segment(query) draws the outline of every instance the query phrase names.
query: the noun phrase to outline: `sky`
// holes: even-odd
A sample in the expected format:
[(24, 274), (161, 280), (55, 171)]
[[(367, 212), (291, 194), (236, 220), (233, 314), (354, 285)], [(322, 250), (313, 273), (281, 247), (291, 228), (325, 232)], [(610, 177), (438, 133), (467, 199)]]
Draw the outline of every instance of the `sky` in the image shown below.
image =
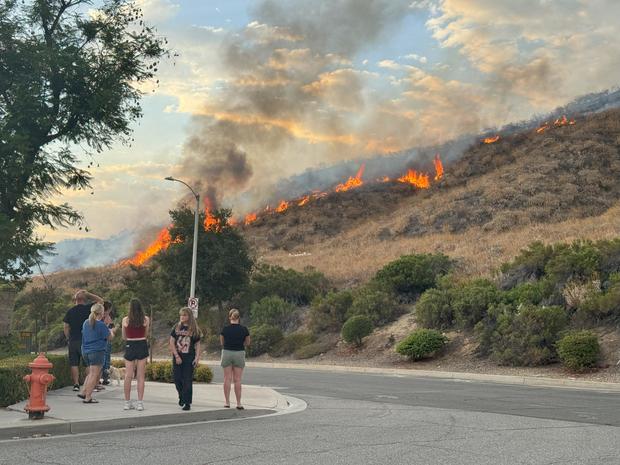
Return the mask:
[(92, 162), (93, 190), (63, 193), (62, 199), (83, 213), (88, 229), (39, 230), (40, 236), (53, 242), (69, 238), (107, 238), (121, 232), (167, 225), (169, 210), (185, 197), (187, 189), (181, 184), (163, 180), (167, 176), (176, 176), (240, 215), (263, 204), (278, 181), (304, 171), (362, 157), (385, 157), (414, 146), (434, 144), (550, 111), (578, 96), (620, 84), (620, 1), (612, 0), (253, 0), (139, 0), (147, 22), (155, 26), (178, 56), (160, 64), (156, 83), (144, 86), (143, 118), (135, 124), (132, 146), (114, 145), (110, 150), (81, 162), (85, 168)]

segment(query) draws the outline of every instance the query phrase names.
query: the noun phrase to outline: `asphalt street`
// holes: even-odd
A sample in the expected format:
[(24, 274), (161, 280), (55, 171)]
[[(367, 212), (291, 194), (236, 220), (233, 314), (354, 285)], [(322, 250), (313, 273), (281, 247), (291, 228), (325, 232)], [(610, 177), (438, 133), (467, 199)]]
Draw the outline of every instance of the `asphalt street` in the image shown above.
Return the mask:
[[(227, 421), (62, 437), (14, 441), (0, 443), (0, 465), (14, 464), (18, 462), (72, 464), (209, 464), (213, 463), (250, 464), (454, 464), (497, 465), (544, 464), (583, 465), (620, 464), (620, 394), (561, 388), (545, 388), (474, 382), (367, 374), (316, 372), (303, 370), (255, 368), (247, 371), (244, 382), (273, 387), (280, 392), (307, 401), (308, 409), (294, 414), (234, 421)], [(221, 375), (217, 369), (215, 382), (221, 382)]]

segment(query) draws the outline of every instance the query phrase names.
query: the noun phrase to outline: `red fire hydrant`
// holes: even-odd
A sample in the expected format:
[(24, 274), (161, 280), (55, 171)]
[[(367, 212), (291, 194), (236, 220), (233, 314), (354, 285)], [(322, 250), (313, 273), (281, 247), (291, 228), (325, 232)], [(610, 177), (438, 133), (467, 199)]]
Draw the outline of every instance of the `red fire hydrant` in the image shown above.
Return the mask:
[(29, 399), (24, 410), (29, 414), (29, 419), (42, 419), (45, 412), (51, 409), (46, 403), (47, 386), (56, 378), (47, 371), (52, 368), (53, 364), (45, 357), (44, 353), (40, 353), (36, 359), (29, 363), (29, 367), (33, 370), (31, 374), (24, 376), (24, 380), (29, 384)]

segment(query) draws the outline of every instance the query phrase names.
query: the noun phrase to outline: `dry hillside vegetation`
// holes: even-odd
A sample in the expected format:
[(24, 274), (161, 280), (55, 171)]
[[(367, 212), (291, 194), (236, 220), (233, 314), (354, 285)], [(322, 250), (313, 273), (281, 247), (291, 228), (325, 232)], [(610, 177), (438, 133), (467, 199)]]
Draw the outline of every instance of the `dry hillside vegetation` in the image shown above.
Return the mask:
[(617, 181), (620, 174), (620, 110), (616, 109), (578, 119), (575, 126), (553, 127), (541, 135), (531, 131), (511, 135), (494, 144), (477, 144), (466, 151), (461, 158), (447, 166), (444, 178), (427, 190), (416, 190), (408, 186), (389, 183), (369, 185), (341, 194), (333, 194), (302, 208), (292, 208), (282, 214), (265, 216), (244, 229), (245, 237), (255, 246), (260, 260), (298, 269), (312, 265), (340, 284), (352, 284), (366, 279), (387, 262), (405, 253), (440, 251), (460, 260), (464, 273), (471, 275), (488, 274), (501, 263), (510, 259), (523, 247), (535, 240), (548, 242), (569, 241), (578, 238), (602, 239), (620, 236), (620, 185)]

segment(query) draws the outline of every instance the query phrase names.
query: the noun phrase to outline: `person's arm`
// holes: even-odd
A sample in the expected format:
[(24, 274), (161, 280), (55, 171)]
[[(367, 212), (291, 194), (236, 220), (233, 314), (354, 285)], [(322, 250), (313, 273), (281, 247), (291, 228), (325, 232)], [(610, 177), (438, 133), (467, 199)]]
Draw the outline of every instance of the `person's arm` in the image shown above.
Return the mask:
[(219, 337), (221, 346), (224, 347), (224, 336), (220, 334), (220, 336)]
[(122, 320), (121, 326), (122, 334), (122, 339), (125, 340), (127, 339), (126, 334), (126, 325), (127, 317), (124, 317)]
[(65, 322), (63, 328), (63, 332), (68, 343), (69, 341), (70, 331), (70, 327), (68, 323)]
[(100, 327), (102, 328), (101, 331), (106, 341), (111, 341), (113, 337), (113, 335), (109, 328), (103, 322), (99, 322), (101, 323)]
[(244, 342), (244, 347), (248, 347), (251, 343), (251, 339), (249, 334), (248, 336), (245, 337)]
[(85, 295), (88, 299), (97, 303), (103, 304), (104, 303), (104, 299), (99, 296), (87, 291), (85, 291)]
[(147, 316), (145, 316), (145, 333), (147, 336), (148, 337), (150, 333), (149, 334), (150, 324), (150, 318)]
[(176, 342), (175, 338), (171, 335), (169, 338), (169, 346), (171, 353), (172, 354), (176, 364), (181, 364), (182, 361), (178, 352), (176, 348)]
[(195, 353), (196, 353), (195, 357), (194, 362), (193, 361), (194, 366), (198, 366), (199, 362), (200, 362), (201, 352), (201, 346), (200, 339), (198, 339), (198, 340), (195, 344)]

